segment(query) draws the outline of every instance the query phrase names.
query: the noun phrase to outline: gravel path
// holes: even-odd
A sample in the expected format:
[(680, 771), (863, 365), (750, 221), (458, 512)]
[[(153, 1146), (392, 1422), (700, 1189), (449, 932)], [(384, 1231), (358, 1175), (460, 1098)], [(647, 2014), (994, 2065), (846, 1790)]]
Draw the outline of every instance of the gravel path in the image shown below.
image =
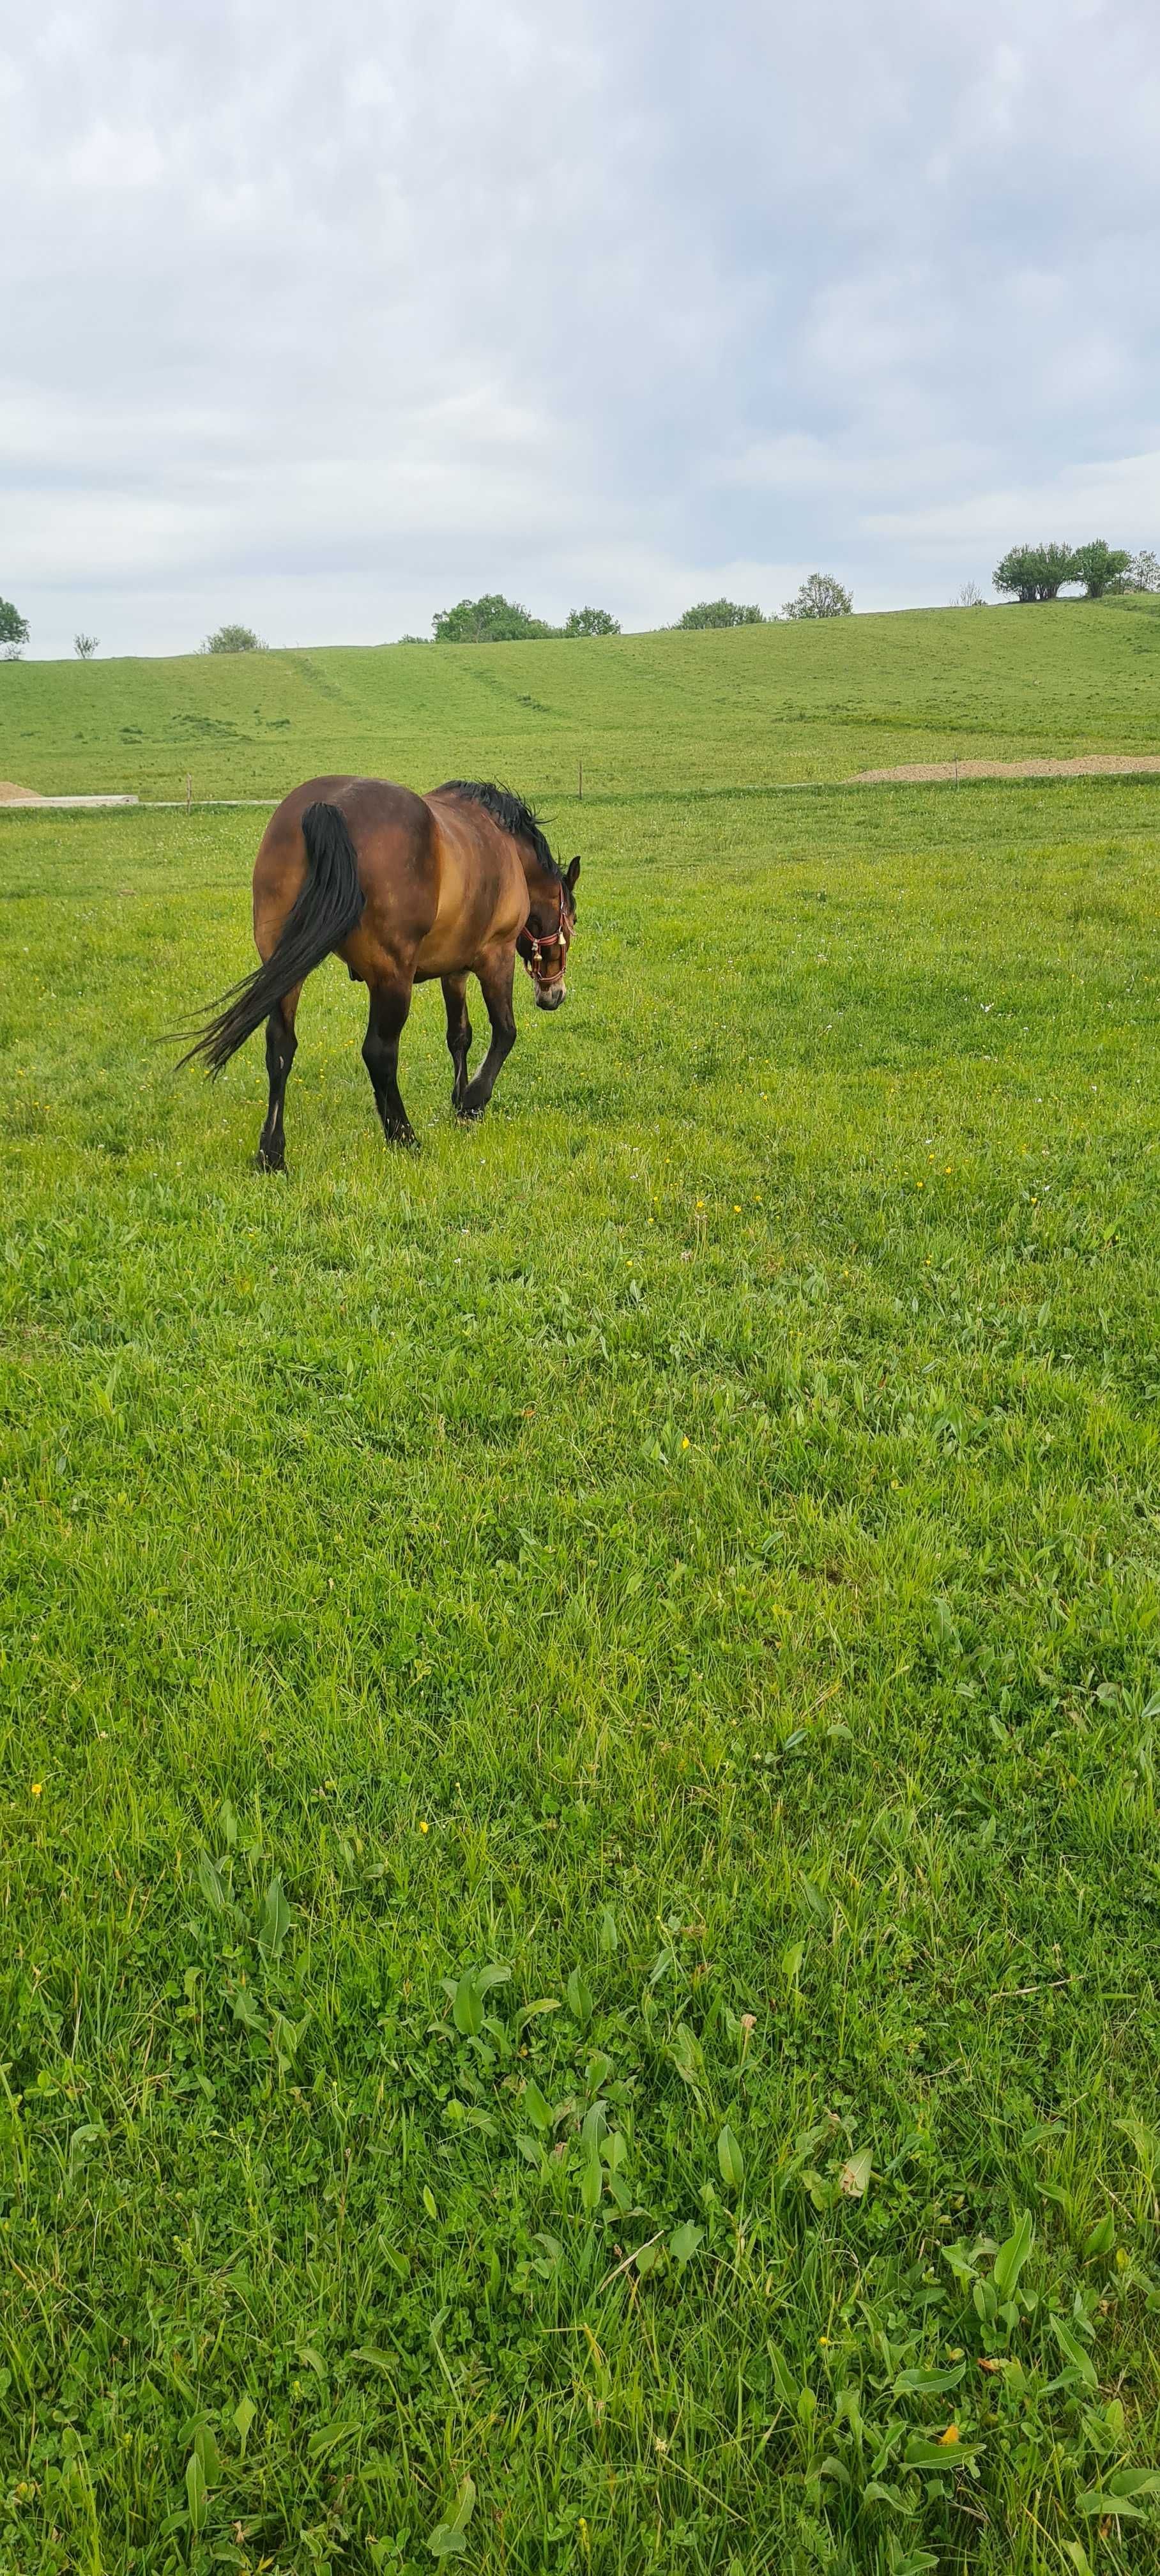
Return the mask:
[(991, 778), (1033, 779), (1043, 777), (1056, 777), (1160, 773), (1160, 754), (1136, 756), (1092, 753), (1069, 758), (1033, 758), (1016, 761), (974, 759), (908, 764), (890, 768), (863, 771), (844, 783), (920, 783)]

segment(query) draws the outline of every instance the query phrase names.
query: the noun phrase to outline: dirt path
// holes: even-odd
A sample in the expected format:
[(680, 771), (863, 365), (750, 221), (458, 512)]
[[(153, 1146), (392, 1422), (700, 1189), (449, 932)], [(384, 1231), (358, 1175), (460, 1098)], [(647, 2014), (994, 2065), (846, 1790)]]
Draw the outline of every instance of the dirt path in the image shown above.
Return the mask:
[(67, 808), (97, 808), (135, 806), (139, 800), (134, 794), (69, 795), (50, 796), (26, 789), (11, 782), (0, 782), (0, 807)]
[(1120, 775), (1140, 773), (1160, 774), (1160, 755), (1092, 754), (1060, 759), (1038, 758), (1010, 761), (976, 759), (908, 764), (890, 768), (863, 771), (844, 783), (920, 783), (991, 778), (1031, 779), (1045, 777)]

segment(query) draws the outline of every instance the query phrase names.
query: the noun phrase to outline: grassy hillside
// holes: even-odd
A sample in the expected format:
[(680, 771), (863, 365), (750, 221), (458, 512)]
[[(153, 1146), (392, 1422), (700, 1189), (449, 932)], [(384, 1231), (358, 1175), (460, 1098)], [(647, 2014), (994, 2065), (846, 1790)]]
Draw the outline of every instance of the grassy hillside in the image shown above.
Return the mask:
[[(521, 1039), (480, 1128), (454, 1127), (438, 993), (417, 996), (400, 1065), (423, 1156), (386, 1154), (358, 1053), (365, 999), (332, 964), (307, 985), (287, 1106), (288, 1182), (249, 1168), (265, 1095), (257, 1043), (210, 1089), (157, 1040), (248, 965), (253, 813), (0, 816), (0, 1065), (7, 1157), (0, 1277), (0, 2571), (24, 2576), (416, 2576), (448, 2557), (489, 2576), (1135, 2576), (1160, 2564), (1160, 2109), (1155, 1785), (1160, 1686), (1155, 1051), (1160, 778), (866, 791), (754, 781), (959, 741), (1013, 748), (1146, 747), (1154, 615), (1121, 609), (857, 621), (841, 628), (600, 644), (0, 671), (46, 728), (44, 761), (3, 753), (0, 769), (45, 785), (175, 785), (166, 710), (201, 710), (218, 788), (270, 790), (334, 758), (415, 775), (509, 768), (585, 860), (568, 1004), (547, 1023), (517, 994)], [(67, 702), (111, 766), (62, 775), (47, 729)], [(578, 738), (606, 746), (601, 796), (577, 814), (568, 767)], [(155, 771), (117, 767), (112, 724), (132, 705)]]
[(43, 791), (181, 796), (189, 772), (197, 795), (277, 796), (303, 776), (335, 767), (397, 776), (422, 788), (447, 775), (507, 775), (535, 795), (574, 788), (581, 759), (589, 793), (629, 793), (842, 778), (862, 768), (924, 758), (1160, 749), (1160, 602), (1126, 600), (1020, 609), (917, 612), (804, 625), (523, 645), (319, 650), (161, 661), (0, 665), (0, 775)]

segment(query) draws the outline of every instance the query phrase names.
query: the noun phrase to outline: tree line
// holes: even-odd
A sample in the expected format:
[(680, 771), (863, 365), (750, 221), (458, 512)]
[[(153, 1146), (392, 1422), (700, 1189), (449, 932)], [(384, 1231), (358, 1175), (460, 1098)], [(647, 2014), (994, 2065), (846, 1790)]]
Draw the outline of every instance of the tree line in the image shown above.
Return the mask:
[(726, 599), (699, 603), (684, 612), (676, 622), (677, 631), (837, 617), (853, 613), (853, 595), (833, 575), (813, 573), (803, 582), (794, 598), (783, 603), (780, 611), (763, 612), (757, 604), (740, 606)]
[[(1089, 600), (1127, 593), (1160, 593), (1160, 558), (1146, 547), (1133, 554), (1099, 539), (1074, 548), (1060, 542), (1010, 547), (991, 576), (996, 592), (1025, 603), (1055, 600), (1064, 586), (1081, 584)], [(572, 610), (562, 625), (551, 625), (501, 594), (485, 594), (434, 614), (431, 638), (406, 633), (401, 643), (464, 643), (597, 637), (621, 633), (619, 621), (606, 609), (588, 606)], [(813, 572), (778, 612), (722, 598), (697, 602), (684, 611), (671, 631), (691, 631), (850, 615), (853, 595), (833, 576)], [(214, 655), (267, 650), (263, 640), (250, 627), (237, 622), (225, 624), (204, 639), (199, 651)], [(19, 659), (29, 638), (29, 623), (12, 602), (0, 597), (0, 659)], [(99, 649), (96, 636), (78, 631), (73, 648), (80, 659), (90, 660)], [(984, 594), (970, 581), (960, 591), (956, 605), (985, 605)]]
[[(498, 594), (486, 594), (476, 599), (464, 598), (453, 609), (437, 612), (431, 623), (435, 643), (554, 639), (620, 634), (620, 624), (607, 610), (590, 607), (572, 611), (561, 627), (532, 616), (523, 605)], [(852, 596), (832, 575), (812, 574), (793, 599), (784, 604), (779, 616), (785, 619), (831, 617), (852, 612)], [(742, 604), (721, 598), (693, 604), (676, 621), (674, 631), (729, 627), (777, 622), (777, 611), (767, 615), (757, 604)], [(405, 634), (399, 641), (416, 644), (429, 639)]]
[[(476, 599), (464, 598), (452, 608), (437, 612), (432, 620), (434, 642), (475, 642), (588, 637), (621, 633), (619, 621), (607, 610), (590, 606), (572, 610), (561, 627), (530, 615), (526, 608), (500, 594), (485, 594)], [(412, 644), (429, 639), (407, 634), (399, 640)]]
[(1160, 591), (1160, 565), (1154, 552), (1145, 548), (1133, 556), (1128, 549), (1112, 547), (1102, 538), (1074, 548), (1062, 543), (1013, 546), (996, 567), (992, 577), (995, 590), (1024, 603), (1054, 600), (1065, 585), (1082, 584), (1086, 597), (1096, 599), (1117, 593)]
[[(571, 611), (562, 625), (553, 625), (500, 594), (485, 594), (475, 599), (466, 598), (432, 617), (432, 638), (406, 634), (398, 640), (403, 643), (475, 643), (520, 640), (588, 638), (620, 634), (620, 623), (608, 610), (588, 605)], [(786, 619), (828, 617), (851, 612), (852, 596), (831, 576), (814, 574), (803, 584), (795, 600), (785, 603), (780, 615)], [(767, 617), (758, 605), (744, 605), (722, 598), (693, 604), (676, 622), (676, 630), (690, 630), (776, 622), (776, 612)], [(205, 638), (198, 650), (205, 655), (267, 651), (265, 641), (246, 624), (230, 621)], [(0, 599), (0, 658), (18, 659), (30, 637), (28, 622), (11, 602)], [(74, 637), (74, 652), (85, 661), (97, 654), (99, 638), (80, 632)]]
[[(403, 643), (477, 643), (522, 640), (589, 638), (620, 634), (620, 623), (608, 610), (588, 605), (571, 611), (559, 627), (535, 616), (522, 605), (499, 594), (468, 598), (433, 616), (431, 638), (406, 633), (398, 640)], [(849, 614), (852, 608), (851, 594), (831, 576), (812, 574), (780, 612), (784, 619), (818, 618)], [(777, 622), (776, 611), (767, 616), (757, 604), (739, 604), (724, 597), (696, 603), (684, 611), (672, 631), (730, 627)], [(266, 651), (267, 645), (253, 629), (240, 622), (228, 622), (204, 639), (199, 649), (203, 654), (216, 655)], [(0, 600), (0, 656), (18, 659), (29, 637), (28, 622), (11, 603)], [(91, 659), (98, 649), (98, 638), (78, 632), (73, 647), (80, 659)]]

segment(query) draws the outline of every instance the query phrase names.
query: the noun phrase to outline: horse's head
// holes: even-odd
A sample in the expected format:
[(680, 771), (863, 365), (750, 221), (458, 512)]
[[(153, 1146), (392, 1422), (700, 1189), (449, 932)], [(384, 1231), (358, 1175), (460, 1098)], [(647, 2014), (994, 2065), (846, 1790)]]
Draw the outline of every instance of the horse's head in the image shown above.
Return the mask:
[(553, 880), (533, 893), (526, 924), (517, 941), (517, 950), (533, 981), (537, 1008), (556, 1010), (566, 997), (566, 959), (576, 922), (575, 888), (580, 870), (580, 859), (577, 855), (559, 880)]

